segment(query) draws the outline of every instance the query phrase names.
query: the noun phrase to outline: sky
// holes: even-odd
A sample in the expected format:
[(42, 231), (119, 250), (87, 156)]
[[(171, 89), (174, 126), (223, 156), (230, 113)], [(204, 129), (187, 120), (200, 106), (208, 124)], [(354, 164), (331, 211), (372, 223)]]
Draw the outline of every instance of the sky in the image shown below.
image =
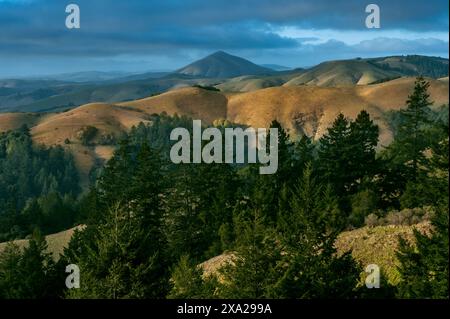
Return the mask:
[[(259, 64), (276, 64), (291, 67), (307, 67), (328, 60), (395, 55), (417, 54), (448, 57), (449, 31), (448, 0), (239, 0), (67, 0), (0, 0), (0, 77), (16, 77), (96, 70), (105, 71), (145, 72), (177, 69), (197, 59), (219, 50), (243, 57)], [(381, 29), (368, 29), (365, 24), (366, 16), (365, 7), (372, 2), (380, 7)], [(67, 15), (65, 9), (72, 2), (80, 7), (81, 29), (67, 29), (65, 23)]]

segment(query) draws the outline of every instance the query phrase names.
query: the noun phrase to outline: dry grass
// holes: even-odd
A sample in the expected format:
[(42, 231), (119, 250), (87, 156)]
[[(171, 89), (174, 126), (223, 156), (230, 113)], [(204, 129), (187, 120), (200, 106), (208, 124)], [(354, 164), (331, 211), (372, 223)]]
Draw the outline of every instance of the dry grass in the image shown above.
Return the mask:
[(27, 125), (28, 127), (32, 127), (36, 125), (40, 122), (48, 118), (49, 115), (45, 114), (33, 113), (0, 113), (0, 132), (2, 132), (19, 128), (24, 125)]
[(336, 248), (340, 254), (351, 251), (354, 258), (364, 267), (370, 264), (377, 264), (386, 276), (389, 283), (396, 285), (399, 279), (399, 274), (397, 270), (398, 262), (396, 256), (396, 252), (398, 245), (398, 238), (401, 236), (411, 242), (415, 239), (413, 233), (414, 228), (423, 233), (429, 233), (431, 229), (431, 225), (426, 222), (411, 226), (404, 226), (394, 225), (371, 227), (365, 227), (356, 230), (344, 232), (340, 234), (336, 242)]
[[(80, 230), (84, 228), (84, 226), (78, 226), (68, 230), (46, 236), (47, 246), (48, 244), (47, 252), (52, 254), (52, 257), (56, 260), (58, 260), (60, 256), (68, 245), (68, 244), (76, 229)], [(17, 240), (11, 242), (16, 245), (22, 249), (28, 246), (28, 240), (24, 239), (25, 240)], [(9, 242), (7, 243), (0, 243), (0, 254), (4, 250), (6, 246)]]
[[(398, 226), (394, 225), (371, 227), (366, 227), (341, 233), (338, 237), (335, 244), (339, 255), (351, 251), (353, 258), (364, 268), (370, 264), (376, 264), (378, 265), (390, 284), (397, 285), (399, 278), (399, 274), (397, 269), (398, 261), (396, 257), (396, 250), (398, 246), (398, 239), (400, 235), (412, 243), (414, 239), (413, 230), (415, 228), (422, 233), (429, 233), (431, 229), (430, 223), (423, 223), (412, 226)], [(226, 264), (232, 261), (234, 257), (233, 253), (228, 252), (210, 259), (199, 265), (203, 270), (205, 276), (216, 275), (219, 269)]]
[(208, 277), (212, 275), (217, 275), (217, 271), (224, 266), (233, 262), (235, 255), (233, 252), (226, 252), (222, 254), (212, 258), (198, 265), (202, 270), (203, 271), (203, 275), (204, 277)]
[(303, 84), (322, 86), (342, 86), (365, 85), (381, 79), (392, 77), (392, 72), (385, 71), (370, 64), (366, 61), (350, 60), (346, 61), (331, 61), (320, 64), (302, 74), (286, 83), (285, 85), (288, 86)]
[(206, 123), (210, 124), (217, 119), (225, 119), (227, 115), (227, 98), (221, 93), (193, 87), (186, 87), (148, 98), (120, 104), (141, 110), (147, 114), (160, 113), (165, 112), (170, 115), (178, 114), (179, 115), (185, 115), (196, 119), (200, 119)]

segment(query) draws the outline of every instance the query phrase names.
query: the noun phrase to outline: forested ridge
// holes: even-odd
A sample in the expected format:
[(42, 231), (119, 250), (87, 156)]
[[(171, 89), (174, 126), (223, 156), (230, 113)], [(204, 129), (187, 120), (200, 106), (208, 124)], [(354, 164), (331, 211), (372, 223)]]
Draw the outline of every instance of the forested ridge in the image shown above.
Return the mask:
[[(3, 240), (30, 236), (30, 245), (23, 250), (11, 245), (0, 256), (0, 298), (348, 298), (448, 298), (448, 115), (448, 105), (437, 111), (431, 109), (427, 82), (419, 77), (403, 110), (390, 114), (395, 138), (389, 146), (377, 152), (379, 130), (366, 111), (361, 111), (353, 121), (340, 114), (322, 138), (316, 142), (305, 136), (292, 138), (276, 120), (269, 126), (278, 128), (279, 166), (275, 175), (259, 175), (259, 164), (238, 165), (222, 164), (172, 164), (168, 157), (172, 143), (168, 138), (172, 129), (178, 127), (190, 128), (192, 120), (186, 117), (154, 115), (150, 124), (139, 124), (119, 144), (114, 156), (96, 174), (98, 178), (88, 191), (81, 194), (72, 158), (60, 148), (47, 149), (33, 146), (27, 128), (0, 135), (0, 231)], [(390, 286), (382, 277), (382, 288), (369, 290), (360, 282), (364, 266), (358, 264), (349, 253), (338, 255), (334, 245), (337, 235), (344, 230), (361, 227), (374, 218), (382, 219), (395, 210), (425, 207), (431, 214), (416, 216), (418, 220), (430, 220), (433, 226), (431, 236), (415, 232), (416, 246), (402, 239), (398, 254), (401, 279), (397, 286)], [(86, 228), (75, 233), (60, 259), (54, 262), (45, 251), (46, 244), (42, 235), (69, 227), (76, 224), (86, 224)], [(225, 251), (232, 251), (235, 256), (234, 262), (221, 268), (218, 276), (204, 277), (198, 264)], [(79, 265), (82, 280), (80, 289), (66, 289), (64, 267), (69, 264)], [(216, 126), (221, 129), (234, 124), (217, 121)]]

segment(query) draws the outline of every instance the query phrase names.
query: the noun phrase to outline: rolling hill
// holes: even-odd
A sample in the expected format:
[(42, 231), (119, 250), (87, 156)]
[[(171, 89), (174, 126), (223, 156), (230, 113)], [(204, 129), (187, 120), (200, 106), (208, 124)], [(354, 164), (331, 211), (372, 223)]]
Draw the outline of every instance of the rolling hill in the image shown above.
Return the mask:
[[(118, 137), (140, 122), (147, 122), (152, 114), (165, 112), (170, 115), (184, 115), (201, 120), (206, 124), (210, 124), (217, 119), (226, 119), (232, 122), (257, 127), (267, 127), (272, 120), (277, 119), (294, 137), (298, 134), (307, 134), (315, 139), (319, 139), (340, 112), (353, 119), (362, 109), (367, 110), (380, 128), (380, 147), (389, 144), (392, 138), (392, 132), (386, 117), (386, 111), (399, 109), (403, 107), (414, 85), (415, 78), (402, 78), (378, 84), (343, 87), (293, 86), (272, 87), (244, 93), (228, 93), (213, 91), (196, 87), (184, 87), (143, 99), (118, 103), (90, 103), (65, 112), (41, 115), (29, 113), (0, 113), (0, 132), (27, 124), (31, 129), (32, 136), (35, 142), (47, 145), (62, 145), (73, 153), (82, 178), (83, 187), (87, 185), (89, 172), (95, 163), (102, 162), (110, 158), (115, 147), (101, 141), (108, 136)], [(429, 79), (431, 99), (435, 102), (435, 107), (449, 103), (448, 81)], [(79, 139), (80, 132), (88, 126), (93, 126), (98, 130), (90, 145), (83, 145)]]
[(363, 85), (390, 78), (399, 77), (402, 75), (400, 72), (384, 70), (364, 60), (345, 60), (343, 61), (334, 61), (326, 62), (314, 67), (297, 77), (284, 84), (285, 86), (302, 85), (313, 85), (330, 87), (333, 86), (340, 86)]
[(309, 69), (302, 74), (284, 84), (286, 86), (301, 85), (336, 86), (366, 85), (406, 76), (414, 76), (421, 75), (437, 79), (441, 77), (448, 76), (448, 59), (420, 56), (415, 55), (413, 56), (397, 56), (367, 59), (363, 59), (359, 58), (350, 60), (342, 60), (325, 62)]
[(265, 75), (272, 74), (274, 70), (260, 66), (242, 58), (228, 54), (222, 51), (218, 51), (206, 57), (188, 65), (176, 71), (177, 73), (194, 77), (209, 78), (230, 78), (245, 75)]
[(410, 55), (406, 56), (395, 56), (367, 59), (365, 60), (385, 70), (399, 72), (405, 76), (409, 76), (422, 75), (427, 77), (438, 78), (448, 76), (449, 72), (449, 63), (448, 59), (438, 57), (434, 57), (415, 55)]
[(264, 76), (242, 76), (234, 78), (229, 79), (222, 83), (214, 86), (224, 92), (249, 92), (265, 88), (272, 87), (281, 86), (285, 83), (292, 79), (301, 75), (305, 71), (302, 69), (297, 69), (293, 70), (280, 72), (274, 75)]
[(72, 109), (77, 106), (93, 102), (101, 102), (110, 103), (138, 99), (170, 90), (178, 87), (191, 86), (195, 84), (206, 85), (211, 85), (217, 83), (214, 79), (194, 79), (190, 77), (177, 74), (172, 74), (166, 76), (141, 80), (136, 80), (120, 83), (98, 84), (82, 85), (77, 88), (73, 85), (63, 87), (58, 90), (67, 90), (67, 94), (57, 91), (54, 95), (40, 99), (34, 102), (12, 108), (4, 108), (4, 110), (11, 110), (23, 112), (51, 112), (62, 111)]
[[(384, 82), (400, 77), (409, 77), (421, 74), (435, 79), (448, 77), (448, 59), (420, 56), (400, 56), (366, 59), (359, 59), (326, 62), (306, 70), (300, 69), (277, 71), (257, 65), (244, 59), (219, 51), (174, 72), (149, 72), (116, 78), (117, 74), (106, 74), (94, 72), (64, 75), (55, 79), (42, 79), (0, 80), (0, 112), (51, 112), (64, 111), (82, 105), (95, 102), (114, 103), (140, 99), (181, 87), (197, 85), (214, 86), (225, 92), (249, 92), (269, 87), (309, 85), (331, 87), (372, 84)], [(67, 81), (73, 76), (71, 83)]]

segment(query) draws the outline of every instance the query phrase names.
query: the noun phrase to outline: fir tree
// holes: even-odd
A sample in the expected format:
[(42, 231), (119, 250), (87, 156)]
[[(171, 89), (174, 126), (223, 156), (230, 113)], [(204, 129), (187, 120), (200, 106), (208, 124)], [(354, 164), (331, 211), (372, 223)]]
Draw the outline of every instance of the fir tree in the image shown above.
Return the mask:
[(280, 274), (279, 279), (273, 289), (273, 295), (282, 298), (348, 298), (355, 295), (355, 290), (359, 276), (359, 269), (349, 253), (337, 257), (334, 242), (340, 229), (339, 222), (339, 211), (336, 200), (332, 195), (329, 188), (323, 189), (321, 185), (316, 184), (312, 176), (311, 167), (307, 166), (301, 179), (291, 198), (291, 210), (280, 216), (281, 245), (283, 253), (283, 257), (277, 270)]
[(68, 297), (75, 298), (109, 298), (113, 299), (124, 298), (163, 298), (168, 290), (168, 280), (164, 265), (160, 258), (161, 251), (148, 246), (150, 236), (142, 225), (142, 219), (133, 212), (117, 204), (106, 213), (104, 222), (93, 229), (93, 233), (87, 232), (86, 240), (74, 246), (82, 248), (75, 251), (65, 251), (66, 257), (70, 263), (75, 263), (80, 267), (82, 278), (80, 289), (73, 289), (68, 292)]
[(235, 220), (235, 224), (238, 229), (237, 243), (234, 256), (231, 261), (223, 266), (219, 271), (219, 275), (222, 279), (218, 287), (218, 296), (222, 298), (250, 298), (255, 299), (266, 298), (270, 298), (271, 287), (275, 284), (277, 276), (275, 270), (277, 263), (281, 258), (281, 253), (276, 242), (276, 234), (273, 229), (267, 228), (262, 216), (258, 209), (254, 209), (246, 213), (241, 215)]
[(319, 171), (325, 183), (333, 186), (336, 195), (340, 196), (344, 195), (348, 191), (352, 177), (351, 170), (349, 163), (351, 163), (352, 151), (351, 145), (349, 144), (350, 130), (349, 122), (341, 112), (328, 130), (328, 131), (319, 141), (320, 145), (319, 150)]
[(40, 233), (36, 231), (26, 247), (21, 251), (19, 247), (10, 244), (0, 256), (0, 297), (8, 299), (28, 299), (57, 298), (61, 290), (61, 284), (58, 284), (58, 275), (57, 277), (55, 264), (50, 254), (46, 252), (47, 248), (47, 244), (44, 237)]
[(188, 255), (183, 255), (172, 272), (171, 278), (172, 288), (167, 298), (174, 299), (193, 299), (212, 298), (214, 294), (215, 285), (217, 285), (215, 277), (203, 278), (203, 272), (200, 267), (193, 262)]
[(425, 128), (425, 124), (429, 123), (429, 115), (430, 111), (429, 106), (434, 103), (430, 100), (430, 96), (428, 90), (430, 84), (422, 77), (418, 77), (415, 83), (414, 89), (412, 93), (408, 98), (406, 108), (400, 111), (402, 120), (399, 126), (397, 134), (393, 142), (389, 147), (393, 153), (395, 162), (405, 166), (408, 175), (408, 179), (413, 181), (417, 178), (419, 171), (419, 167), (423, 162), (425, 158), (423, 152), (429, 144), (428, 137)]
[(436, 298), (449, 299), (448, 283), (449, 269), (449, 223), (448, 206), (438, 208), (435, 216), (432, 221), (434, 229), (430, 237), (415, 230), (414, 233), (415, 241), (415, 245), (408, 243), (405, 239), (401, 238), (397, 256), (401, 264), (399, 270), (401, 277), (401, 281), (398, 287), (398, 297), (403, 298)]

